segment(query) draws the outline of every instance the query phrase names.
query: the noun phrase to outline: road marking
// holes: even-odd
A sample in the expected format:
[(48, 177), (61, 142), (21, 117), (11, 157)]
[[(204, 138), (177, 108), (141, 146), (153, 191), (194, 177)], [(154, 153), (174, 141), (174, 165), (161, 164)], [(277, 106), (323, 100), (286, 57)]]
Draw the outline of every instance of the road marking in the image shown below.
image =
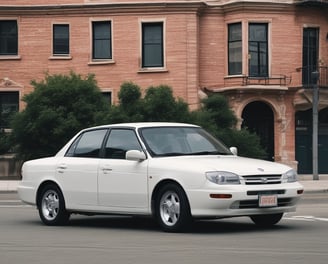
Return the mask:
[(0, 205), (0, 208), (29, 208), (34, 206), (28, 205)]
[(328, 222), (328, 218), (324, 218), (312, 216), (292, 216), (290, 217), (285, 217), (282, 219), (290, 220), (307, 221), (311, 222), (318, 221)]

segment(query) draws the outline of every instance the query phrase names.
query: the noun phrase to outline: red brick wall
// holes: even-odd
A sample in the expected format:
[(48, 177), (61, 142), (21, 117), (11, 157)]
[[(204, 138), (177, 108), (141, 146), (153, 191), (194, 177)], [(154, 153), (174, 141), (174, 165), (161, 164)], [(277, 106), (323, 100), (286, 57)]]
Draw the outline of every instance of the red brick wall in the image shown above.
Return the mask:
[[(218, 1), (211, 1), (219, 6), (207, 6), (201, 2), (184, 1), (188, 5), (178, 4), (170, 5), (174, 0), (169, 1), (164, 5), (150, 5), (151, 1), (146, 5), (138, 5), (129, 0), (120, 2), (131, 2), (129, 7), (102, 8), (94, 10), (88, 8), (67, 10), (63, 7), (59, 10), (43, 11), (39, 9), (34, 13), (30, 8), (28, 12), (1, 9), (1, 5), (60, 4), (93, 3), (97, 2), (106, 3), (106, 1), (80, 0), (54, 0), (50, 1), (38, 0), (2, 0), (0, 4), (0, 19), (17, 19), (19, 26), (19, 59), (4, 59), (0, 57), (0, 80), (6, 77), (23, 86), (22, 95), (32, 92), (31, 79), (39, 81), (45, 77), (45, 73), (68, 73), (72, 70), (83, 75), (94, 73), (101, 89), (112, 89), (115, 101), (121, 84), (125, 81), (132, 81), (145, 89), (153, 85), (167, 84), (173, 88), (175, 96), (181, 97), (189, 103), (191, 109), (197, 108), (199, 101), (198, 94), (199, 88), (206, 87), (215, 91), (230, 90), (231, 97), (236, 98), (242, 94), (239, 104), (244, 100), (262, 100), (271, 104), (275, 117), (275, 153), (276, 159), (286, 163), (292, 163), (295, 159), (295, 118), (294, 91), (286, 92), (271, 87), (243, 87), (241, 77), (227, 76), (227, 23), (242, 22), (243, 32), (243, 74), (248, 75), (248, 53), (247, 48), (248, 22), (264, 22), (269, 24), (269, 75), (284, 74), (291, 78), (290, 87), (299, 87), (301, 83), (301, 72), (296, 69), (302, 66), (302, 37), (304, 27), (320, 27), (320, 66), (328, 66), (328, 31), (327, 8), (299, 7), (288, 4), (262, 4), (260, 2), (225, 5)], [(165, 70), (158, 72), (140, 71), (141, 42), (140, 23), (144, 20), (151, 21), (164, 20), (165, 48)], [(91, 64), (90, 27), (92, 19), (108, 19), (112, 20), (113, 38), (113, 63), (105, 64)], [(52, 59), (52, 23), (68, 23), (70, 27), (70, 41), (71, 59)], [(233, 105), (239, 119), (242, 112), (236, 100)], [(267, 93), (268, 88), (271, 92)]]
[[(123, 81), (132, 81), (144, 88), (154, 85), (166, 84), (174, 88), (175, 95), (183, 98), (193, 105), (198, 103), (197, 95), (198, 79), (198, 56), (197, 17), (195, 13), (190, 13), (180, 14), (165, 14), (151, 15), (135, 14), (121, 15), (109, 14), (105, 16), (89, 15), (71, 15), (19, 16), (19, 54), (22, 59), (14, 60), (0, 60), (0, 67), (1, 77), (7, 77), (25, 86), (24, 94), (31, 92), (30, 82), (32, 79), (41, 80), (46, 72), (50, 74), (59, 73), (67, 73), (71, 70), (81, 74), (95, 73), (100, 88), (112, 88), (115, 95)], [(166, 72), (139, 72), (140, 62), (140, 20), (153, 20), (163, 19), (166, 28), (165, 43)], [(114, 63), (103, 65), (89, 65), (91, 48), (90, 47), (90, 19), (112, 19), (113, 31), (113, 55)], [(51, 59), (52, 50), (52, 23), (60, 23), (63, 22), (70, 24), (70, 51), (72, 59), (68, 60)], [(190, 88), (190, 93), (186, 87)]]

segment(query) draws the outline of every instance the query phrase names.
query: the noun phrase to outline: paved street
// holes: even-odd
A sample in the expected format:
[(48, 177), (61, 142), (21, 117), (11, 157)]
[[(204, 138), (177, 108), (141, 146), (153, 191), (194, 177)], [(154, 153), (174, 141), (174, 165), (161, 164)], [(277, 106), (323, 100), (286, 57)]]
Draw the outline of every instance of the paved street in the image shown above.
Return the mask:
[(152, 220), (140, 218), (101, 216), (90, 217), (84, 216), (73, 216), (70, 225), (62, 227), (50, 227), (42, 225), (35, 208), (21, 203), (18, 199), (16, 193), (0, 193), (0, 248), (1, 264), (23, 263), (27, 264), (88, 263), (132, 264), (177, 263), (199, 264), (206, 263), (224, 263), (229, 264), (250, 263), (254, 264), (287, 263), (307, 264), (326, 263), (328, 258), (328, 193), (309, 194), (305, 195), (296, 213), (286, 215), (279, 225), (273, 228), (261, 229), (255, 227), (248, 218), (241, 218), (195, 222), (192, 232), (180, 234), (170, 234), (161, 232)]

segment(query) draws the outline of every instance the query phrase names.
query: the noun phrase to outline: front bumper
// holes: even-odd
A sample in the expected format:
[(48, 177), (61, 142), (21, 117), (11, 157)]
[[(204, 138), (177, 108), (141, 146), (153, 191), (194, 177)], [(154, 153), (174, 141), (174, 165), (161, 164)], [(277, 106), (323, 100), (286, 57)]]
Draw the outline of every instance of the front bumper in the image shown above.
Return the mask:
[[(270, 214), (291, 212), (296, 210), (296, 206), (302, 195), (303, 186), (297, 182), (293, 183), (276, 184), (258, 185), (217, 185), (209, 184), (206, 188), (186, 191), (190, 203), (191, 213), (194, 218), (210, 217), (217, 217), (219, 218), (239, 216), (245, 216), (263, 214)], [(277, 196), (277, 206), (269, 207), (259, 207), (259, 194), (271, 194)], [(231, 195), (231, 198), (210, 198), (211, 194)]]

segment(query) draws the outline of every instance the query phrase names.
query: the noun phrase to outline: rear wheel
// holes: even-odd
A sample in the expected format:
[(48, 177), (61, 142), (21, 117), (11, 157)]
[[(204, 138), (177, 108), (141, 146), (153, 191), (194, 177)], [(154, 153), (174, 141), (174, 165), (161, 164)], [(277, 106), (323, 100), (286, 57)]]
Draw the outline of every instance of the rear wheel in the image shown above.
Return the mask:
[(191, 220), (191, 216), (189, 203), (185, 194), (182, 188), (175, 184), (166, 184), (159, 192), (156, 201), (155, 211), (155, 215), (158, 222), (162, 229), (167, 232), (175, 232), (187, 230), (190, 226)]
[(277, 214), (259, 215), (250, 216), (251, 220), (257, 225), (263, 227), (269, 227), (274, 225), (278, 223), (281, 219), (283, 215), (283, 213), (279, 213)]
[(62, 193), (58, 187), (54, 184), (50, 184), (43, 187), (39, 197), (38, 206), (39, 215), (43, 223), (47, 225), (62, 225), (67, 223), (69, 219), (70, 215), (65, 208), (65, 202)]

